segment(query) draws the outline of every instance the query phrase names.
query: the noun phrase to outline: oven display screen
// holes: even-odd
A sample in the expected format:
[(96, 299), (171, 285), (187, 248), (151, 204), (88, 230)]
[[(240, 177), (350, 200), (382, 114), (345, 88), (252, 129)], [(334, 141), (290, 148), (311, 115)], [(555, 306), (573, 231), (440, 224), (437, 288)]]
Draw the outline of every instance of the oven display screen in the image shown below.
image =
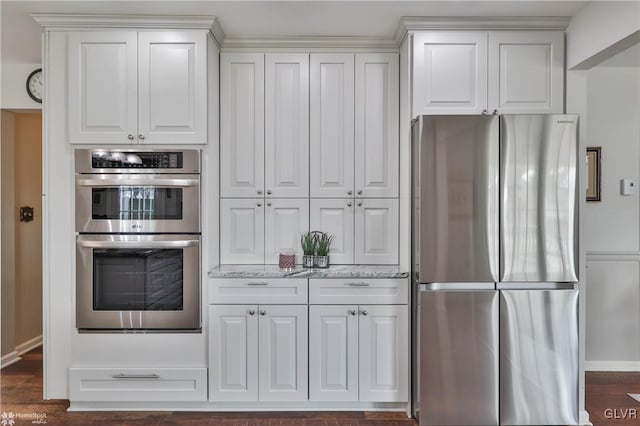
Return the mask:
[(129, 152), (103, 151), (97, 150), (92, 152), (92, 168), (97, 169), (128, 169), (132, 168), (143, 169), (179, 169), (183, 168), (183, 152)]
[(138, 187), (128, 187), (120, 187), (92, 188), (92, 220), (183, 220), (183, 188), (164, 188), (152, 186)]
[(98, 311), (177, 311), (183, 309), (183, 268), (184, 262), (182, 249), (93, 249), (93, 310)]

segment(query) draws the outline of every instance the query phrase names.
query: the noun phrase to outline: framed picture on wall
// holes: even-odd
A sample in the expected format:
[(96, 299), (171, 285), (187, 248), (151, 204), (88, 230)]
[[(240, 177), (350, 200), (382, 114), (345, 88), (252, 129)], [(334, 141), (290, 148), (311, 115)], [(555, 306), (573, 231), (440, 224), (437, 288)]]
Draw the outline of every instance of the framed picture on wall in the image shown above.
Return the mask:
[(587, 147), (586, 160), (587, 168), (586, 202), (597, 202), (601, 201), (601, 147)]

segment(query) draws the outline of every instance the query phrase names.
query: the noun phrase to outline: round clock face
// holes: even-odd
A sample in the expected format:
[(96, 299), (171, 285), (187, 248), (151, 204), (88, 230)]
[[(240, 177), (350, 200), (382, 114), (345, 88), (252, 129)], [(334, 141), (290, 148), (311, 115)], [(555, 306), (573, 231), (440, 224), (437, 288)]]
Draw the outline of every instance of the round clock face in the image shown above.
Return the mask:
[(42, 69), (37, 69), (32, 72), (27, 78), (26, 87), (28, 95), (36, 102), (42, 103), (43, 82), (42, 73)]

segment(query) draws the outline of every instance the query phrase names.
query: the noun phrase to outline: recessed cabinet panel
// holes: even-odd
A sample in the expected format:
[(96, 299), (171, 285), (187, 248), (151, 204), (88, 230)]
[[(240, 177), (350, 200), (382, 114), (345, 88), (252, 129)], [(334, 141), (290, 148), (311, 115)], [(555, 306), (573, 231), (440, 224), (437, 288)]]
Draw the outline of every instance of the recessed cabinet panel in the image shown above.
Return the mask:
[(264, 247), (265, 229), (263, 200), (259, 199), (222, 199), (220, 203), (220, 219), (221, 223), (220, 230), (221, 263), (240, 264), (264, 263)]
[(307, 315), (307, 306), (259, 305), (259, 346), (260, 350), (259, 359), (259, 392), (261, 401), (306, 401), (308, 396), (307, 363), (308, 336)]
[(486, 109), (487, 83), (487, 33), (470, 31), (458, 32), (436, 31), (417, 32), (414, 37), (414, 116), (424, 114), (477, 114)]
[(563, 113), (563, 85), (564, 47), (563, 32), (541, 32), (490, 32), (489, 37), (489, 110), (497, 109), (501, 113)]
[(346, 264), (353, 263), (354, 257), (354, 223), (353, 200), (343, 199), (312, 199), (310, 202), (310, 229), (313, 231), (319, 231), (326, 232), (334, 236), (331, 246), (329, 255), (331, 264)]
[(291, 252), (296, 254), (297, 261), (301, 263), (302, 255), (300, 241), (301, 234), (309, 231), (309, 199), (267, 199), (265, 210), (265, 245), (265, 263), (277, 264), (279, 260), (279, 253)]
[(357, 317), (358, 307), (346, 305), (336, 306), (309, 306), (309, 357), (311, 368), (309, 372), (309, 399), (313, 401), (358, 401), (358, 315)]
[(221, 124), (220, 157), (221, 189), (221, 197), (250, 197), (261, 195), (264, 187), (264, 53), (221, 53), (221, 98), (220, 102)]
[(310, 124), (311, 158), (310, 165), (311, 187), (311, 196), (333, 198), (345, 197), (353, 195), (354, 181), (353, 163), (354, 159), (354, 54), (311, 54), (310, 77)]
[(367, 197), (398, 197), (399, 155), (399, 62), (398, 55), (394, 53), (376, 53), (374, 54), (356, 54), (355, 75), (356, 89), (355, 118), (355, 186), (357, 194)]
[(360, 381), (359, 397), (361, 401), (406, 401), (408, 397), (408, 371), (409, 347), (407, 322), (408, 318), (408, 309), (407, 305), (386, 306), (360, 305), (359, 336), (360, 345), (359, 360)]
[(70, 33), (68, 42), (69, 50), (69, 142), (74, 143), (103, 143), (126, 144), (131, 142), (128, 135), (137, 135), (137, 32), (84, 32), (82, 33)]
[(218, 305), (209, 307), (209, 320), (210, 334), (216, 338), (210, 340), (209, 352), (212, 361), (209, 367), (210, 401), (254, 401), (258, 399), (258, 325), (257, 306), (253, 305), (239, 306)]
[(365, 199), (357, 201), (355, 220), (355, 264), (398, 264), (398, 199)]
[(307, 197), (309, 185), (309, 54), (280, 53), (276, 54), (268, 53), (266, 57), (265, 74), (266, 87), (265, 110), (265, 184), (267, 193), (271, 192), (274, 197)]
[(181, 143), (207, 143), (207, 91), (206, 36), (204, 32), (184, 32), (140, 32), (138, 37), (139, 53), (139, 134), (145, 138), (139, 142), (152, 143), (175, 143), (177, 135)]

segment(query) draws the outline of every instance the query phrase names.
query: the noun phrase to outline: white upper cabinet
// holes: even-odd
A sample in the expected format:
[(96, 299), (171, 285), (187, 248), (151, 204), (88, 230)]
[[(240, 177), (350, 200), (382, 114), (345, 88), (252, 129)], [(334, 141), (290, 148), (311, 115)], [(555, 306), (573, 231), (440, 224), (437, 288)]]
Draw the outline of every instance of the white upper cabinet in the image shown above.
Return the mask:
[(263, 199), (221, 199), (220, 204), (220, 255), (222, 264), (259, 264), (264, 263), (265, 224)]
[(264, 184), (264, 53), (228, 53), (221, 53), (221, 98), (220, 112), (221, 116), (220, 163), (221, 197), (253, 197), (263, 195)]
[(372, 197), (398, 197), (399, 159), (399, 59), (397, 53), (376, 53), (370, 54), (360, 53), (355, 55), (355, 188), (357, 196)]
[(354, 186), (354, 54), (310, 54), (310, 61), (310, 179), (310, 191), (312, 197), (336, 198), (353, 196)]
[(496, 110), (501, 113), (562, 113), (564, 109), (563, 101), (564, 83), (564, 41), (562, 32), (554, 31), (524, 32), (510, 31), (489, 32), (489, 96), (488, 103), (490, 112)]
[(109, 143), (116, 144), (137, 143), (160, 144), (166, 143), (177, 144), (184, 143), (207, 144), (207, 36), (205, 31), (167, 31), (152, 32), (121, 31), (99, 32), (69, 32), (68, 44), (69, 48), (69, 142), (74, 143)]
[(413, 74), (414, 116), (425, 114), (479, 114), (487, 108), (487, 31), (425, 31), (414, 34), (414, 67)]
[(177, 140), (183, 143), (201, 143), (207, 139), (207, 61), (206, 34), (202, 32), (188, 32), (140, 32), (138, 36), (139, 103), (138, 134), (147, 143), (173, 143)]
[(354, 260), (354, 201), (351, 199), (310, 199), (310, 225), (311, 231), (319, 231), (326, 232), (334, 236), (331, 246), (329, 255), (331, 264), (352, 264)]
[(74, 143), (130, 143), (137, 137), (137, 85), (138, 81), (137, 60), (137, 33), (133, 31), (81, 32), (69, 34), (69, 142)]
[(398, 246), (399, 221), (398, 212), (399, 205), (397, 199), (365, 199), (356, 201), (355, 218), (355, 264), (398, 264)]
[(309, 55), (304, 53), (267, 53), (265, 64), (265, 180), (266, 194), (275, 197), (308, 197), (309, 191)]
[(279, 253), (285, 253), (287, 252), (296, 253), (296, 259), (301, 263), (302, 255), (300, 241), (301, 234), (309, 231), (309, 199), (267, 199), (265, 203), (265, 264), (277, 264), (279, 260)]

